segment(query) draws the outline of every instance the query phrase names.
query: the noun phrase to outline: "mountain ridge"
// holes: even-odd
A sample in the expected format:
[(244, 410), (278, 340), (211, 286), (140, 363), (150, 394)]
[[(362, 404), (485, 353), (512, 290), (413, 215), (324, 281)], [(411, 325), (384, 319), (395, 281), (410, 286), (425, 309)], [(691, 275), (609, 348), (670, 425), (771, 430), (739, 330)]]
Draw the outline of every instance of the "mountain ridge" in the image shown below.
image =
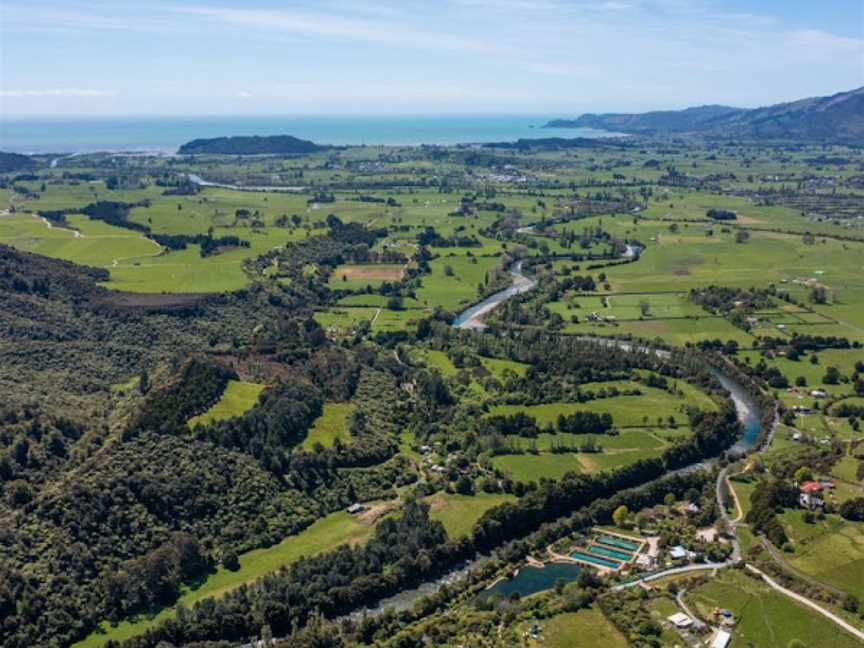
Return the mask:
[(864, 141), (864, 87), (827, 96), (808, 98), (751, 109), (714, 105), (695, 106), (681, 110), (666, 110), (641, 113), (586, 113), (574, 119), (559, 119), (548, 122), (543, 128), (590, 128), (617, 131), (635, 135), (700, 135), (723, 138), (788, 139), (843, 141)]

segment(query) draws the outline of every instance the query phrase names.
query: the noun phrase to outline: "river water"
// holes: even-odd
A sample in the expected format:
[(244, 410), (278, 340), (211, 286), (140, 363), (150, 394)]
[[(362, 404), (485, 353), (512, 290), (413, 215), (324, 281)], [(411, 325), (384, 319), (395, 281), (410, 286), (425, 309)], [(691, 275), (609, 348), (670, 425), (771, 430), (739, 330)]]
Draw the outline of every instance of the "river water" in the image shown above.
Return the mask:
[[(524, 566), (515, 577), (501, 580), (484, 592), (481, 596), (500, 594), (505, 596), (517, 591), (522, 597), (552, 588), (558, 580), (574, 581), (582, 569), (576, 565), (561, 563), (547, 563), (545, 567)], [(398, 612), (409, 609), (421, 598), (438, 592), (443, 586), (457, 583), (466, 577), (470, 571), (490, 561), (489, 556), (482, 556), (473, 561), (462, 563), (437, 580), (424, 583), (413, 589), (405, 590), (380, 601), (374, 607), (358, 610), (348, 616), (357, 620), (364, 615), (375, 616), (388, 609)], [(753, 448), (758, 441), (762, 432), (761, 411), (758, 402), (740, 385), (724, 372), (715, 369), (714, 373), (724, 388), (728, 390), (733, 401), (744, 431), (741, 439), (733, 446), (733, 450), (748, 450)], [(453, 327), (467, 329), (480, 329), (484, 327), (481, 318), (499, 304), (515, 295), (529, 291), (536, 286), (536, 282), (523, 274), (521, 262), (517, 262), (510, 270), (515, 282), (509, 287), (496, 293), (460, 314), (454, 322)], [(625, 350), (641, 350), (640, 346), (628, 341), (605, 338), (584, 337), (585, 341), (613, 345)], [(654, 349), (656, 354), (669, 358), (669, 352), (661, 349)], [(242, 648), (253, 648), (249, 645)]]
[(453, 327), (467, 329), (481, 329), (486, 327), (481, 318), (506, 300), (516, 295), (531, 291), (536, 285), (536, 281), (528, 277), (522, 273), (522, 260), (513, 264), (509, 271), (514, 280), (511, 286), (494, 294), (477, 304), (463, 311), (453, 322)]

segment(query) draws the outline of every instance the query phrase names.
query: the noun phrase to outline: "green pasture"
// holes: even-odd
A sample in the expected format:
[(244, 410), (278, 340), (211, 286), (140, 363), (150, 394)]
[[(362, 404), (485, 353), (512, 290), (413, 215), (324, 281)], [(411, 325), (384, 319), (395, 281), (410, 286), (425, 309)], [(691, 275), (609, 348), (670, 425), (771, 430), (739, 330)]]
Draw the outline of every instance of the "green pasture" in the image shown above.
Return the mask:
[[(430, 262), (431, 274), (421, 276), (422, 285), (417, 291), (417, 299), (426, 307), (432, 308), (438, 306), (454, 312), (464, 309), (479, 300), (478, 287), (483, 285), (487, 277), (501, 263), (497, 257), (468, 257), (464, 255), (456, 255), (437, 258)], [(452, 271), (452, 276), (445, 273), (448, 266)]]
[(682, 346), (689, 342), (693, 343), (705, 340), (719, 339), (723, 341), (734, 340), (742, 347), (751, 347), (755, 340), (750, 334), (734, 326), (726, 319), (719, 317), (702, 317), (698, 318), (630, 320), (632, 321), (595, 323), (581, 321), (577, 324), (565, 324), (564, 331), (573, 334), (607, 336), (630, 336), (650, 340), (659, 339), (666, 343)]
[(525, 454), (519, 455), (500, 455), (493, 458), (492, 463), (495, 468), (508, 475), (515, 481), (527, 483), (533, 481), (538, 482), (543, 478), (555, 480), (561, 479), (566, 472), (582, 473), (583, 469), (577, 454), (573, 453), (560, 454), (542, 453), (538, 455)]
[(304, 450), (310, 451), (319, 443), (326, 448), (332, 447), (337, 439), (344, 443), (349, 442), (351, 438), (349, 427), (350, 418), (355, 410), (355, 405), (351, 403), (325, 403), (322, 415), (315, 420), (302, 446)]
[[(220, 566), (215, 573), (193, 588), (184, 588), (177, 604), (188, 608), (207, 598), (219, 597), (236, 588), (254, 581), (302, 558), (330, 551), (345, 543), (355, 544), (365, 541), (371, 534), (374, 527), (363, 523), (359, 519), (344, 512), (338, 512), (321, 519), (303, 531), (270, 548), (253, 550), (239, 556), (240, 570), (229, 571)], [(116, 625), (103, 622), (98, 630), (82, 641), (75, 644), (74, 648), (97, 648), (111, 641), (123, 641), (142, 634), (165, 620), (174, 616), (176, 608), (165, 608), (159, 611), (138, 615), (135, 619), (123, 621)]]
[[(779, 517), (795, 550), (786, 558), (795, 568), (819, 580), (835, 586), (860, 598), (864, 596), (864, 523), (847, 521), (837, 515), (830, 514), (823, 520), (816, 520), (812, 523), (805, 523), (801, 510), (788, 510)], [(859, 487), (857, 495), (862, 496)]]
[(338, 335), (344, 335), (355, 329), (362, 322), (369, 322), (372, 332), (410, 330), (418, 320), (426, 316), (426, 312), (418, 309), (391, 310), (379, 307), (349, 307), (336, 306), (324, 311), (317, 311), (314, 316), (315, 320), (324, 328), (332, 331)]
[(85, 265), (110, 269), (118, 263), (124, 263), (131, 259), (148, 258), (160, 254), (162, 247), (137, 232), (108, 225), (99, 221), (92, 221), (85, 216), (69, 216), (67, 226), (50, 226), (34, 215), (17, 214), (0, 217), (0, 242), (22, 250)]
[(733, 645), (752, 646), (756, 648), (773, 648), (790, 646), (793, 640), (798, 640), (805, 646), (830, 646), (834, 648), (849, 648), (860, 644), (831, 622), (814, 611), (799, 604), (782, 594), (770, 589), (767, 585), (736, 570), (723, 570), (704, 584), (688, 592), (686, 599), (706, 618), (716, 608), (731, 610), (738, 621), (733, 631)]
[[(569, 321), (571, 315), (576, 315), (583, 321), (589, 314), (594, 313), (603, 317), (611, 316), (619, 320), (646, 320), (705, 316), (709, 315), (701, 307), (691, 301), (686, 293), (645, 293), (643, 294), (616, 294), (600, 296), (575, 295), (561, 302), (551, 302), (548, 307)], [(647, 305), (648, 314), (642, 315), (642, 304)]]
[[(541, 623), (542, 633), (542, 641), (535, 641), (529, 638), (527, 645), (533, 648), (545, 647), (550, 648), (594, 648), (600, 646), (604, 648), (626, 648), (628, 643), (625, 637), (609, 622), (598, 608), (593, 606), (579, 611), (559, 614)], [(532, 624), (523, 624), (525, 632), (529, 631)]]
[(515, 501), (516, 497), (506, 494), (494, 494), (479, 492), (473, 496), (457, 494), (438, 493), (425, 500), (430, 504), (431, 518), (442, 522), (450, 538), (455, 539), (468, 536), (472, 531), (474, 525), (487, 510), (505, 502)]
[(199, 425), (207, 425), (214, 422), (239, 417), (255, 406), (265, 386), (261, 384), (232, 380), (228, 384), (219, 401), (204, 413), (189, 420), (188, 424), (191, 429)]
[(615, 427), (639, 427), (656, 424), (658, 419), (662, 419), (662, 426), (666, 426), (671, 415), (679, 426), (687, 425), (688, 421), (685, 411), (686, 406), (694, 406), (708, 410), (716, 409), (716, 405), (708, 396), (695, 389), (682, 389), (683, 395), (679, 396), (654, 388), (635, 383), (633, 384), (642, 391), (642, 395), (622, 395), (606, 398), (600, 398), (582, 403), (561, 402), (530, 406), (504, 405), (494, 406), (490, 411), (490, 415), (508, 415), (520, 412), (533, 416), (541, 426), (555, 425), (559, 416), (581, 411), (612, 414)]

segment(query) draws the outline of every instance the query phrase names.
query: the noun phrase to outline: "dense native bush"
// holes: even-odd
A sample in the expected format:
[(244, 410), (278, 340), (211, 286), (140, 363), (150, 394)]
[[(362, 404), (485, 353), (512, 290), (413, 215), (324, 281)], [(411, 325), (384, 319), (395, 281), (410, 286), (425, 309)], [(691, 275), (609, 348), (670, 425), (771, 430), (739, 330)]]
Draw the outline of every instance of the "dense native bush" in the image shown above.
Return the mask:
[(840, 507), (839, 511), (842, 517), (848, 520), (861, 522), (864, 521), (864, 497), (858, 497), (845, 501)]
[(255, 406), (243, 416), (196, 428), (197, 437), (207, 439), (224, 447), (242, 451), (254, 457), (267, 469), (280, 475), (288, 469), (290, 449), (304, 439), (312, 423), (322, 412), (323, 401), (320, 391), (313, 385), (299, 380), (287, 380), (264, 392)]
[(177, 379), (170, 384), (153, 392), (147, 399), (139, 412), (131, 421), (126, 432), (127, 438), (143, 430), (150, 430), (165, 433), (173, 433), (184, 427), (190, 418), (205, 411), (216, 402), (224, 391), (229, 380), (236, 377), (236, 372), (221, 365), (193, 358), (184, 364)]

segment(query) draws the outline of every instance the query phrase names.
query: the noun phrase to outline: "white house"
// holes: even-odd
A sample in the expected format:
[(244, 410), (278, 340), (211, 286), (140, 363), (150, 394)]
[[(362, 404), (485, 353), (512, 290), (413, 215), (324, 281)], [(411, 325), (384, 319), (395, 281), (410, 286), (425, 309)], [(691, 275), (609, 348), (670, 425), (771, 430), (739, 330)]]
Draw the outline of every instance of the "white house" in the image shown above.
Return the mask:
[(718, 630), (711, 643), (709, 648), (727, 648), (731, 640), (731, 634), (723, 629)]
[(680, 629), (684, 629), (688, 628), (693, 625), (693, 620), (687, 615), (683, 613), (678, 612), (668, 617), (668, 619), (675, 627)]

